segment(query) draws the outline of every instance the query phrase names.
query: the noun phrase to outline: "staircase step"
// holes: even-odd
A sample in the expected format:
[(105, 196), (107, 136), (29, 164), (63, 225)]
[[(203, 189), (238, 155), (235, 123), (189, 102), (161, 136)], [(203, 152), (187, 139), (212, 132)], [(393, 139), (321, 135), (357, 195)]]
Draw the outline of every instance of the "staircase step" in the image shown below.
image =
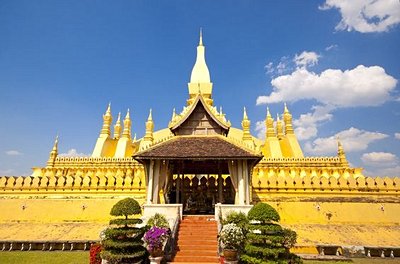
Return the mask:
[(192, 262), (197, 263), (201, 262), (214, 263), (219, 263), (219, 257), (217, 256), (212, 257), (208, 256), (175, 256), (174, 261), (173, 263), (178, 262)]
[(215, 250), (202, 250), (193, 249), (189, 250), (177, 251), (176, 256), (212, 256), (217, 256), (217, 254)]
[(219, 263), (217, 234), (218, 236), (217, 227), (217, 223), (212, 216), (184, 216), (184, 217), (179, 226), (177, 240), (176, 253), (172, 263)]
[(203, 244), (197, 244), (189, 243), (187, 244), (179, 244), (176, 249), (177, 249), (177, 251), (195, 250), (200, 250), (198, 251), (207, 250), (214, 250), (214, 252), (217, 246), (217, 243), (209, 244), (211, 245)]
[(182, 234), (199, 235), (203, 235), (204, 237), (209, 236), (216, 236), (218, 234), (217, 230), (197, 230), (193, 228), (186, 228), (188, 229), (180, 230), (179, 229), (178, 234)]
[(218, 244), (216, 239), (208, 240), (191, 240), (185, 239), (187, 240), (179, 240), (179, 237), (177, 243), (178, 246), (195, 245), (202, 245), (211, 246), (215, 246), (216, 249), (218, 245)]
[(202, 234), (188, 234), (184, 233), (186, 234), (179, 234), (178, 239), (179, 240), (189, 240), (194, 241), (199, 240), (197, 241), (206, 240), (217, 240), (217, 234), (213, 235), (205, 236)]

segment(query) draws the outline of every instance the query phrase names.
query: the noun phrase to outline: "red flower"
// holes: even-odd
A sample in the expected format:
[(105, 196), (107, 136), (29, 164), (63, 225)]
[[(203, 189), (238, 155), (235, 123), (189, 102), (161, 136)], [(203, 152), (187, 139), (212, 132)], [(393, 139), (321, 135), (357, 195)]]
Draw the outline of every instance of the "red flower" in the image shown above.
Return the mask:
[(91, 244), (90, 251), (90, 264), (101, 264), (102, 259), (101, 261), (100, 253), (102, 249), (101, 245), (98, 243), (94, 243), (96, 244)]

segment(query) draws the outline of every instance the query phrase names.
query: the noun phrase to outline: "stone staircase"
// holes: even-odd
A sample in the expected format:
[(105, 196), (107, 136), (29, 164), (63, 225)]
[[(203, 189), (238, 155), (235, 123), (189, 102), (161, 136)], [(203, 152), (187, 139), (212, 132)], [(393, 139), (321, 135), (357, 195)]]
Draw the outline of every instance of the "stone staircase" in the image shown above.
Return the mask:
[(176, 253), (172, 263), (219, 263), (217, 233), (217, 223), (212, 216), (208, 215), (204, 216), (184, 216), (179, 226)]

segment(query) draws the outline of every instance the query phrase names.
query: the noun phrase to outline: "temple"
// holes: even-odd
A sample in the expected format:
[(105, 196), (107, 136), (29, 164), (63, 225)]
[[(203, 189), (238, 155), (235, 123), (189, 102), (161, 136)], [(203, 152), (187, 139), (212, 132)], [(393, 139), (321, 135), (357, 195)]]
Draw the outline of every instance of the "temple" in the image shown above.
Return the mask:
[(154, 132), (154, 114), (150, 108), (143, 138), (138, 139), (132, 136), (129, 108), (124, 116), (118, 113), (115, 123), (111, 103), (106, 108), (101, 129), (90, 157), (59, 157), (57, 137), (45, 167), (34, 167), (31, 177), (0, 176), (0, 241), (85, 240), (98, 240), (99, 233), (107, 224), (110, 209), (120, 198), (134, 197), (146, 208), (178, 205), (181, 214), (216, 214), (216, 208), (248, 207), (258, 202), (266, 202), (275, 207), (281, 216), (283, 225), (293, 229), (299, 234), (297, 252), (317, 252), (321, 245), (388, 247), (399, 247), (400, 227), (400, 178), (364, 177), (361, 168), (352, 168), (346, 158), (345, 152), (339, 140), (337, 156), (329, 157), (305, 157), (292, 127), (292, 116), (286, 104), (282, 105), (282, 113), (277, 113), (276, 120), (266, 108), (265, 126), (266, 130), (265, 141), (252, 136), (250, 129), (251, 122), (244, 107), (241, 128), (233, 127), (220, 107), (214, 106), (213, 85), (206, 62), (203, 38), (201, 33), (196, 58), (188, 85), (188, 97), (181, 112), (173, 111), (167, 128)]

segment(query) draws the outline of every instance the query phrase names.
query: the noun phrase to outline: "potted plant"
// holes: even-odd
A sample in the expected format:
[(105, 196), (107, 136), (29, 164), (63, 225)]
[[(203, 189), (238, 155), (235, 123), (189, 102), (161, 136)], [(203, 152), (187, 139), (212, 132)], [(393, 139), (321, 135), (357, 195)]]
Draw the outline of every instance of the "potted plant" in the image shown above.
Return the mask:
[(169, 229), (161, 227), (153, 226), (146, 232), (143, 238), (143, 240), (150, 255), (150, 259), (151, 263), (160, 263), (161, 260), (163, 256), (163, 247), (167, 240), (170, 235)]
[[(143, 222), (138, 216), (141, 212), (141, 208), (138, 202), (132, 198), (126, 198), (116, 203), (112, 208), (110, 214), (113, 216), (121, 216), (110, 220), (110, 227), (104, 231), (104, 238), (101, 243), (103, 248), (100, 256), (109, 263), (142, 263), (146, 258), (146, 250), (143, 246), (142, 239), (145, 229), (137, 226)], [(133, 215), (135, 217), (129, 217)]]
[(230, 223), (231, 224), (224, 225), (221, 231), (219, 236), (219, 240), (222, 246), (225, 260), (229, 261), (233, 261), (237, 260), (237, 254), (241, 247), (245, 238), (241, 229), (236, 224)]

